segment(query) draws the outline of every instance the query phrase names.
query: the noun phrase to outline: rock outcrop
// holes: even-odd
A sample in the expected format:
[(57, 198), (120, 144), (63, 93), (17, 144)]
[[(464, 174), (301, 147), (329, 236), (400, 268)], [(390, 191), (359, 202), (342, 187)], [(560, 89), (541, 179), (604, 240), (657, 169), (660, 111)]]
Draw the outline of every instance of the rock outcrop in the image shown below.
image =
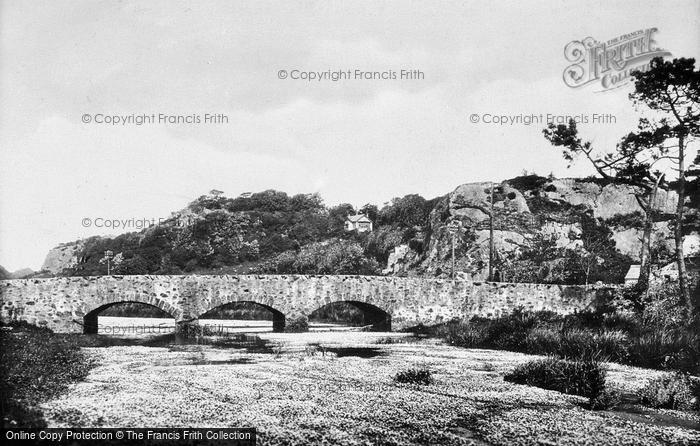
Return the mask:
[[(621, 270), (639, 260), (643, 222), (643, 212), (635, 197), (640, 191), (630, 186), (604, 183), (587, 179), (549, 179), (532, 175), (494, 184), (494, 202), (491, 206), (491, 183), (470, 183), (459, 186), (442, 200), (431, 213), (429, 234), (422, 261), (417, 262), (413, 274), (444, 277), (450, 274), (452, 265), (452, 244), (454, 239), (456, 254), (456, 273), (473, 280), (485, 280), (488, 276), (489, 247), (491, 218), (489, 214), (493, 211), (493, 240), (496, 256), (501, 268), (506, 268), (509, 262), (518, 261), (518, 253), (536, 248), (537, 244), (549, 246), (562, 252), (576, 252), (579, 258), (598, 254), (585, 251), (584, 239), (590, 250), (591, 231), (598, 231), (608, 238), (607, 254), (617, 254), (616, 263), (627, 259), (627, 266), (616, 265)], [(657, 217), (654, 226), (652, 245), (657, 252), (671, 253), (674, 245), (672, 228), (677, 196), (676, 192), (659, 190), (656, 200)], [(698, 251), (698, 233), (686, 235), (686, 246), (691, 250)], [(398, 248), (394, 255), (409, 259), (414, 254)], [(454, 237), (447, 227), (458, 223), (462, 228)], [(553, 260), (551, 270), (559, 260)], [(396, 271), (395, 266), (390, 265), (389, 270)], [(559, 268), (567, 267), (559, 263)]]
[(47, 271), (53, 274), (60, 274), (64, 269), (74, 267), (78, 262), (78, 257), (85, 244), (85, 240), (78, 240), (72, 242), (64, 243), (57, 246), (49, 251), (42, 266), (42, 271)]

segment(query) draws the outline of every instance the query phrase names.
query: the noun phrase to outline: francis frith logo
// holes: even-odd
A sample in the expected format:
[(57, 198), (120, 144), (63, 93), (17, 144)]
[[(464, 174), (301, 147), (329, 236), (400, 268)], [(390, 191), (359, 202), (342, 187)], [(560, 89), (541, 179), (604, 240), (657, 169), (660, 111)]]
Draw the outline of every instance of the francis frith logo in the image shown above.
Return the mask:
[(633, 71), (643, 71), (648, 69), (651, 59), (655, 57), (672, 55), (669, 51), (659, 48), (653, 38), (658, 28), (649, 28), (622, 35), (604, 42), (600, 42), (590, 37), (570, 42), (565, 46), (565, 57), (571, 64), (563, 71), (563, 79), (568, 87), (577, 88), (589, 85), (600, 85), (599, 91), (611, 90), (622, 86), (629, 82)]

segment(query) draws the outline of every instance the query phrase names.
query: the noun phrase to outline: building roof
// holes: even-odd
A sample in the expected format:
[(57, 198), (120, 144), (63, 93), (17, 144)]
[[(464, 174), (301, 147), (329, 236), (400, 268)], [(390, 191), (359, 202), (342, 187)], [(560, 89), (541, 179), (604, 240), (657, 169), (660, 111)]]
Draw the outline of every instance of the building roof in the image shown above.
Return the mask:
[(371, 222), (371, 220), (364, 215), (360, 214), (356, 215), (348, 215), (346, 219), (353, 223), (362, 221), (367, 222)]

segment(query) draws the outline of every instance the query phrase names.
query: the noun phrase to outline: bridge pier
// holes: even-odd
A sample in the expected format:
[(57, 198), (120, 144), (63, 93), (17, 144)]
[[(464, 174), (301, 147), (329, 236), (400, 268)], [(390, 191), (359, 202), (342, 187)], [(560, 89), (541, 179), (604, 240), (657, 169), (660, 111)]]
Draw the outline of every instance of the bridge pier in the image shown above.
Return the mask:
[(273, 332), (283, 332), (285, 328), (285, 315), (279, 312), (273, 312), (273, 318), (272, 322)]
[(199, 325), (199, 320), (196, 318), (192, 318), (188, 319), (183, 319), (176, 322), (176, 341), (197, 337), (202, 335), (203, 327)]
[(306, 314), (299, 311), (292, 311), (284, 318), (285, 320), (283, 331), (298, 332), (303, 332), (308, 331), (309, 322)]
[(98, 317), (99, 313), (95, 311), (86, 314), (83, 318), (83, 334), (98, 334)]

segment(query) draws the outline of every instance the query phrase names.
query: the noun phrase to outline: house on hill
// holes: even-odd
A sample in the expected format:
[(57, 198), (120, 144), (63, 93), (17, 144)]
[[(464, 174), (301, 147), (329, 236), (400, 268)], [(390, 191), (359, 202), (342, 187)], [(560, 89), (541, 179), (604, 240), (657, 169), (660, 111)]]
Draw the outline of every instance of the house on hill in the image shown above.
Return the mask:
[(356, 215), (350, 215), (346, 217), (345, 224), (345, 231), (370, 232), (373, 230), (373, 225), (371, 220), (366, 216), (362, 214)]
[(625, 277), (624, 281), (625, 285), (630, 286), (635, 285), (638, 281), (640, 276), (641, 270), (641, 264), (632, 264), (629, 269)]

